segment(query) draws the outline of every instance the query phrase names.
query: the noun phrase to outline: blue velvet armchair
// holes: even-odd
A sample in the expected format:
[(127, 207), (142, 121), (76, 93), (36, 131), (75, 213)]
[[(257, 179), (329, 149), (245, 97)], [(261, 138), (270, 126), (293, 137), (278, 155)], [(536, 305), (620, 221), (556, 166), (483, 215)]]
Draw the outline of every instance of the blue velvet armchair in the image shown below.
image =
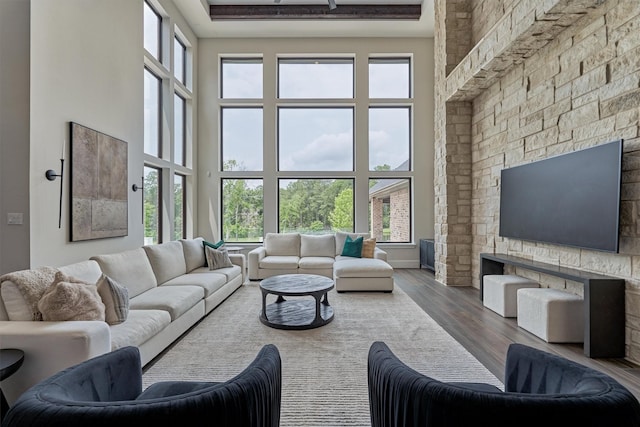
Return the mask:
[(428, 377), (408, 367), (395, 356), (386, 344), (376, 341), (370, 348), (368, 362), (368, 385), (372, 427), (395, 427), (432, 426), (443, 427), (494, 426), (498, 427), (525, 426), (563, 427), (572, 426), (608, 426), (625, 427), (640, 426), (640, 406), (636, 398), (622, 385), (607, 375), (558, 356), (519, 344), (512, 344), (508, 350), (505, 371), (505, 392), (492, 385), (475, 383), (444, 383)]
[(3, 419), (2, 427), (45, 426), (57, 427), (102, 426), (116, 427), (149, 425), (154, 427), (183, 425), (196, 426), (219, 426), (232, 427), (247, 426), (278, 427), (280, 418), (281, 388), (281, 359), (277, 348), (273, 345), (266, 345), (259, 352), (251, 364), (234, 378), (222, 383), (175, 381), (155, 383), (142, 392), (142, 373), (139, 352), (136, 347), (126, 347), (86, 361), (60, 372), (27, 390), (14, 404)]

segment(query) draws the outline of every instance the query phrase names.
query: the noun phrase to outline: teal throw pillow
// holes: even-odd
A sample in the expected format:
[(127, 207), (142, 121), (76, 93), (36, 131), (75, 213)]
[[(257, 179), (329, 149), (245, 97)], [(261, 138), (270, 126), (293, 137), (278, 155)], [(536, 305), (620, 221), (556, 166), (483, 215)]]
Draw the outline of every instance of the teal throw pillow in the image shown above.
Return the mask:
[(205, 240), (203, 240), (203, 246), (207, 246), (213, 248), (213, 249), (217, 249), (224, 245), (224, 241), (222, 240), (217, 241), (219, 242), (213, 243), (209, 242)]
[(362, 235), (354, 240), (350, 237), (352, 236), (347, 236), (343, 249), (341, 256), (345, 256), (361, 258), (362, 249), (363, 241)]

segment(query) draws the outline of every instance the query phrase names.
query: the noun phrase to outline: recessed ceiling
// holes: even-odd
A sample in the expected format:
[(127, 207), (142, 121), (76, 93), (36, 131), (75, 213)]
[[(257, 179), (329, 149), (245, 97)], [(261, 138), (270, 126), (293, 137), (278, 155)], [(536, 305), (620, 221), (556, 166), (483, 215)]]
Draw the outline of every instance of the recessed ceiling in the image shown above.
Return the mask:
[[(277, 5), (273, 0), (173, 0), (198, 37), (203, 38), (253, 38), (278, 37), (433, 37), (434, 19), (434, 12), (433, 0), (336, 0), (337, 8), (341, 5), (360, 5), (367, 4), (384, 5), (388, 4), (411, 5), (422, 4), (422, 13), (419, 20), (345, 20), (341, 19), (269, 20), (246, 20), (212, 21), (209, 16), (209, 5)], [(325, 0), (281, 0), (278, 5), (306, 4), (311, 5), (315, 4), (328, 5)]]

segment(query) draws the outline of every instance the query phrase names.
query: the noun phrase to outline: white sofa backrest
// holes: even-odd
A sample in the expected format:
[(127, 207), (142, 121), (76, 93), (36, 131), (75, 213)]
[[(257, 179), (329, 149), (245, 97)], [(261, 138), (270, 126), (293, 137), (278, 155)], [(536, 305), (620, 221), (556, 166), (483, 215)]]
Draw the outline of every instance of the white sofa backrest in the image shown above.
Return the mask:
[(171, 241), (166, 243), (144, 246), (143, 248), (146, 253), (156, 278), (158, 285), (167, 281), (184, 274), (187, 272), (183, 249), (183, 245), (177, 241)]
[(95, 256), (90, 259), (97, 261), (102, 271), (107, 275), (122, 285), (127, 287), (130, 299), (144, 292), (157, 286), (157, 281), (150, 263), (145, 251), (142, 247), (135, 249), (117, 253)]
[(190, 272), (197, 268), (204, 266), (205, 262), (205, 256), (203, 244), (203, 238), (199, 237), (192, 239), (181, 239), (180, 242), (183, 247), (183, 252), (185, 260), (186, 266), (186, 271)]
[(335, 245), (335, 236), (331, 234), (314, 235), (300, 234), (300, 257), (334, 257)]
[(341, 255), (342, 253), (347, 236), (351, 236), (352, 239), (362, 236), (365, 240), (369, 238), (369, 233), (348, 233), (337, 231), (335, 235), (335, 255)]
[(264, 245), (267, 256), (300, 256), (300, 233), (267, 233), (264, 240)]
[(60, 267), (57, 269), (66, 275), (80, 280), (87, 283), (95, 284), (102, 274), (99, 264), (94, 260), (88, 260)]

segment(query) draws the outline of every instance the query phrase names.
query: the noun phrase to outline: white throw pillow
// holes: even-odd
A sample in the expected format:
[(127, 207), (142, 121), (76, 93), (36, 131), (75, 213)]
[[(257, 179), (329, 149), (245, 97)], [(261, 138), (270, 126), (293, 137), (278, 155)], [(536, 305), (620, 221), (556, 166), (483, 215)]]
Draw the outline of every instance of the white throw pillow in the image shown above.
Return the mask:
[(128, 291), (126, 287), (118, 283), (114, 280), (103, 274), (96, 284), (98, 293), (105, 307), (105, 320), (109, 325), (113, 325), (122, 323), (127, 320), (129, 309), (129, 300)]
[(209, 270), (213, 270), (228, 267), (233, 267), (233, 264), (230, 260), (227, 250), (223, 248), (219, 249), (215, 249), (209, 246), (205, 246), (205, 253)]

